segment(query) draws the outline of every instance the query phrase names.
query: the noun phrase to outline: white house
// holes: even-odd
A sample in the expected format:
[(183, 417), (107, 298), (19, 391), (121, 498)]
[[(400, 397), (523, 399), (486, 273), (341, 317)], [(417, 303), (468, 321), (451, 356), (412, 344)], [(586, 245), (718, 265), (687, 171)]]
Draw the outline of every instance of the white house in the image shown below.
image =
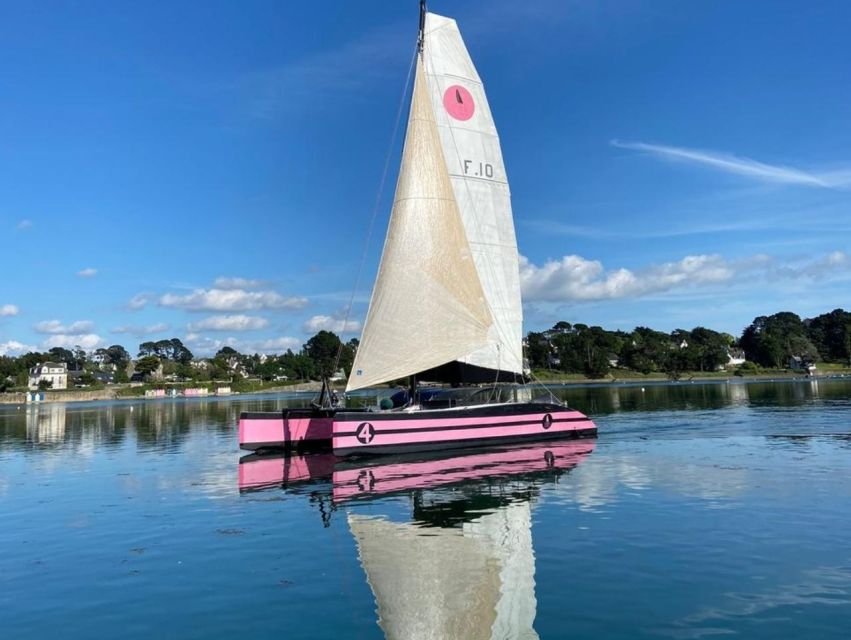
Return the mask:
[(60, 389), (67, 389), (68, 372), (66, 363), (57, 363), (47, 362), (42, 364), (37, 365), (30, 370), (28, 382), (28, 388), (31, 390), (37, 390), (41, 381), (47, 381), (51, 383), (51, 389), (55, 390)]
[(728, 349), (727, 353), (728, 355), (728, 361), (726, 367), (731, 368), (741, 365), (746, 361), (745, 354), (743, 350), (735, 349)]

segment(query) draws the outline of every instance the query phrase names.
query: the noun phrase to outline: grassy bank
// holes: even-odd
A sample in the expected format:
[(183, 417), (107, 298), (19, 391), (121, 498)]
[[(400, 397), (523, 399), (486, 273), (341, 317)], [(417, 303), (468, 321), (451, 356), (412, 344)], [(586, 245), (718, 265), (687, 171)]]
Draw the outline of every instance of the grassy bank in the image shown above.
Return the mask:
[[(662, 372), (651, 372), (647, 374), (624, 369), (614, 369), (604, 378), (591, 378), (582, 374), (537, 369), (533, 371), (534, 376), (542, 382), (565, 383), (607, 383), (629, 381), (643, 381), (652, 382), (686, 380), (704, 380), (747, 379), (751, 380), (792, 379), (808, 377), (804, 372), (787, 369), (758, 368), (741, 369), (710, 372), (692, 371), (680, 372), (675, 376)], [(814, 377), (840, 375), (851, 375), (851, 366), (833, 363), (817, 363)]]
[(127, 386), (115, 387), (115, 395), (122, 398), (143, 397), (146, 391), (162, 389), (177, 389), (180, 394), (185, 389), (207, 389), (210, 395), (215, 395), (217, 389), (227, 387), (234, 393), (244, 394), (249, 393), (262, 393), (309, 390), (318, 389), (319, 383), (308, 381), (297, 380), (281, 382), (281, 381), (240, 380), (232, 382), (175, 383), (148, 383), (136, 386)]

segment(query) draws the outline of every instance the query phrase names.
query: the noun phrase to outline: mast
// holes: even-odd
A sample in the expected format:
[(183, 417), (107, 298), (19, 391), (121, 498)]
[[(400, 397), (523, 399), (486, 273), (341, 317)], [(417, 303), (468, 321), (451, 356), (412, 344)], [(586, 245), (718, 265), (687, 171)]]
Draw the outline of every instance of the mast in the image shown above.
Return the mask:
[(420, 14), (419, 21), (418, 44), (418, 52), (421, 57), (423, 50), (424, 40), (426, 9), (426, 0), (420, 0)]

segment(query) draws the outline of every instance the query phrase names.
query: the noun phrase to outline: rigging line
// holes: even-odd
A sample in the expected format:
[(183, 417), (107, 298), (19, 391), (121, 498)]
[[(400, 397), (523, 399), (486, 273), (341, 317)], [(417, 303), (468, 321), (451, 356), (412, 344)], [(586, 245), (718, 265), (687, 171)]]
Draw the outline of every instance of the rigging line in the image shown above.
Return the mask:
[(555, 404), (567, 405), (553, 394), (552, 389), (544, 384), (534, 373), (530, 364), (529, 373), (529, 377), (533, 383), (541, 387), (549, 396)]
[(497, 343), (497, 364), (496, 373), (493, 385), (488, 401), (489, 405), (494, 399), (502, 399), (497, 397), (497, 389), (501, 372), (501, 345)]
[[(388, 174), (393, 150), (398, 134), (399, 127), (406, 99), (411, 82), (412, 73), (419, 50), (419, 43), (412, 55), (397, 112), (387, 152), (381, 177), (375, 199), (373, 210), (367, 230), (366, 238), (350, 299), (344, 315), (342, 329), (346, 329), (356, 293), (359, 288), (377, 216), (380, 206)], [(333, 373), (338, 370), (344, 344), (341, 339), (334, 362)]]

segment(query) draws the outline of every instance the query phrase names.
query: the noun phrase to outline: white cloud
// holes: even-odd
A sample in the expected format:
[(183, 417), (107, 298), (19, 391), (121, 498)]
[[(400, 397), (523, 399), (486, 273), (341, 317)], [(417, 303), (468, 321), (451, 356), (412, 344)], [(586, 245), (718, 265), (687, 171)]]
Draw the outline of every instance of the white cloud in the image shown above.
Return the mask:
[(19, 230), (25, 230), (29, 229), (33, 226), (33, 222), (28, 219), (23, 219), (17, 223), (16, 228)]
[(41, 345), (42, 349), (47, 350), (52, 347), (73, 348), (78, 346), (86, 351), (90, 351), (106, 344), (102, 338), (95, 334), (90, 333), (86, 334), (55, 334), (46, 339)]
[(359, 331), (361, 327), (361, 322), (354, 320), (344, 320), (343, 318), (324, 315), (316, 315), (307, 320), (302, 327), (305, 332), (316, 332), (321, 330), (325, 330), (340, 333), (350, 333)]
[(255, 289), (260, 288), (266, 285), (264, 281), (256, 279), (250, 279), (238, 277), (218, 277), (214, 282), (214, 287), (218, 289), (223, 289), (227, 290), (236, 289)]
[(270, 355), (283, 353), (290, 349), (299, 350), (303, 342), (296, 337), (284, 337), (255, 341), (245, 341), (232, 337), (220, 339), (214, 339), (195, 333), (187, 333), (184, 338), (184, 342), (193, 352), (197, 356), (212, 356), (225, 345), (235, 349), (241, 353), (251, 354), (258, 353)]
[(13, 304), (5, 304), (0, 306), (0, 317), (6, 317), (15, 316), (19, 314), (20, 310), (18, 306)]
[(263, 341), (250, 343), (253, 348), (249, 350), (269, 354), (277, 354), (286, 352), (288, 349), (299, 350), (302, 345), (302, 341), (294, 337), (281, 337), (277, 338), (269, 339)]
[(19, 355), (24, 353), (36, 351), (36, 347), (32, 345), (28, 345), (14, 340), (11, 340), (4, 343), (0, 343), (0, 356), (6, 356)]
[(638, 142), (624, 142), (612, 140), (611, 145), (620, 148), (646, 152), (665, 159), (688, 162), (713, 168), (720, 171), (751, 178), (761, 181), (821, 188), (845, 188), (851, 186), (851, 169), (844, 169), (836, 171), (807, 171), (785, 166), (768, 164), (747, 158), (721, 152)]
[(607, 270), (601, 262), (574, 255), (566, 256), (559, 260), (549, 260), (541, 266), (533, 265), (526, 257), (521, 257), (520, 273), (523, 296), (525, 301), (575, 302), (642, 297), (648, 295), (732, 282), (738, 277), (747, 274), (749, 282), (768, 280), (818, 279), (851, 270), (851, 257), (839, 250), (825, 256), (801, 260), (784, 260), (761, 254), (733, 260), (726, 259), (719, 255), (701, 255), (687, 256), (679, 261), (649, 266), (635, 271), (623, 268)]
[(190, 323), (187, 328), (193, 333), (201, 331), (249, 331), (262, 329), (268, 326), (269, 322), (266, 318), (243, 315), (228, 315), (226, 316), (213, 316), (194, 323)]
[(127, 308), (134, 310), (139, 310), (143, 308), (147, 305), (153, 295), (149, 293), (139, 293), (131, 298), (127, 304)]
[(34, 330), (39, 333), (46, 334), (76, 334), (87, 333), (92, 330), (94, 325), (91, 321), (77, 321), (69, 325), (64, 325), (58, 320), (41, 321), (35, 325)]
[(180, 308), (190, 311), (243, 311), (265, 309), (299, 309), (307, 304), (307, 299), (302, 297), (286, 297), (272, 291), (247, 291), (240, 289), (227, 290), (215, 288), (211, 289), (197, 289), (186, 295), (182, 295), (169, 293), (162, 296), (159, 301), (160, 305), (165, 307)]
[(90, 267), (78, 271), (76, 275), (83, 278), (91, 278), (97, 275), (98, 272), (97, 269)]
[(141, 336), (165, 332), (169, 330), (170, 325), (166, 323), (159, 323), (145, 326), (127, 325), (117, 326), (110, 331), (114, 334), (127, 334), (137, 336)]

